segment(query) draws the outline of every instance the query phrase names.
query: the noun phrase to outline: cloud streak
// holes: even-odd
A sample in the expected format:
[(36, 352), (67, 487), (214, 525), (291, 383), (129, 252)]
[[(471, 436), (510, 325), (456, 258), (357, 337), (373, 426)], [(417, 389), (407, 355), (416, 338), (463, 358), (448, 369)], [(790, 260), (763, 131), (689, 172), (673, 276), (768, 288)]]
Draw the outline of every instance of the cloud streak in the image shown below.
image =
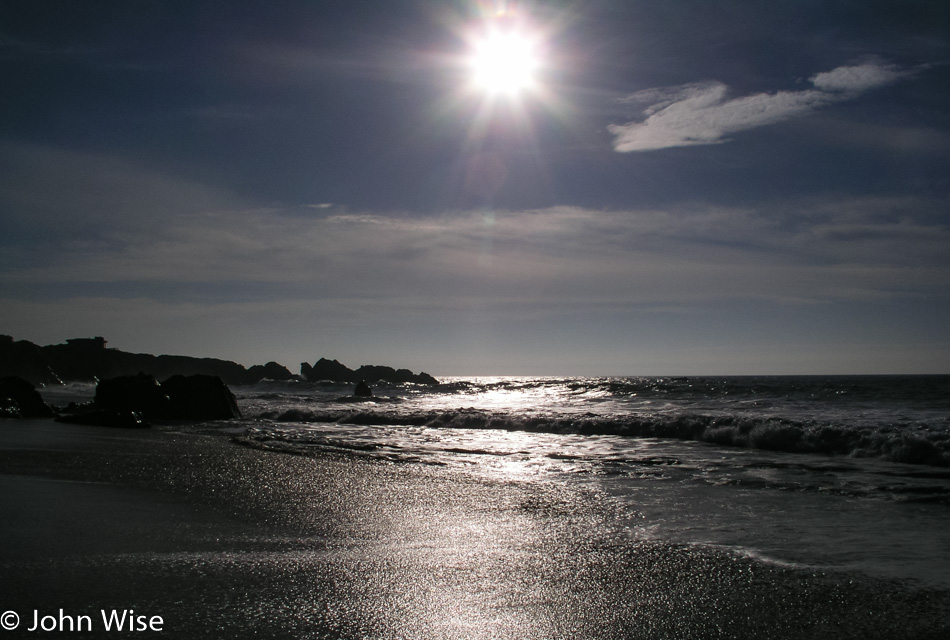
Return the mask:
[(950, 232), (936, 214), (940, 204), (923, 198), (864, 199), (743, 209), (700, 205), (688, 208), (605, 212), (572, 207), (519, 211), (472, 211), (433, 216), (314, 213), (313, 209), (209, 212), (171, 219), (163, 229), (124, 230), (100, 243), (68, 243), (39, 265), (18, 265), (0, 255), (0, 285), (16, 291), (42, 291), (52, 285), (97, 296), (107, 292), (163, 297), (169, 292), (180, 298), (190, 291), (204, 298), (365, 300), (380, 308), (402, 299), (458, 310), (479, 302), (504, 301), (508, 305), (688, 304), (699, 300), (750, 299), (827, 301), (926, 294), (944, 290), (950, 280), (945, 251)]
[(177, 218), (208, 211), (233, 210), (243, 203), (227, 191), (184, 178), (156, 171), (118, 157), (60, 149), (51, 147), (0, 141), (0, 221), (5, 227), (7, 238), (0, 238), (0, 246), (13, 236), (26, 232), (47, 237), (100, 238), (107, 232), (157, 230)]
[(916, 71), (876, 62), (869, 62), (857, 65), (844, 66), (809, 77), (812, 88), (796, 91), (781, 91), (773, 93), (760, 93), (727, 100), (728, 86), (716, 81), (640, 91), (624, 98), (624, 103), (649, 105), (642, 112), (645, 117), (642, 121), (609, 125), (608, 130), (614, 137), (613, 146), (615, 151), (624, 153), (648, 151), (668, 148), (725, 143), (731, 134), (776, 123), (807, 114), (831, 104), (850, 100), (865, 92), (913, 75)]
[[(325, 202), (266, 208), (225, 191), (108, 156), (0, 143), (0, 220), (8, 233), (0, 239), (0, 289), (33, 299), (57, 293), (227, 299), (291, 298), (360, 299), (380, 304), (398, 299), (464, 306), (473, 300), (546, 301), (556, 304), (601, 303), (686, 304), (693, 300), (734, 298), (835, 300), (841, 297), (872, 297), (945, 291), (949, 277), (945, 246), (950, 242), (941, 199), (922, 196), (820, 199), (732, 208), (701, 203), (607, 211), (568, 206), (508, 211), (451, 211), (438, 215), (352, 211)], [(847, 94), (886, 81), (880, 73), (843, 68), (814, 77), (815, 85)], [(681, 89), (666, 107), (652, 95), (658, 113), (683, 99), (693, 89)]]

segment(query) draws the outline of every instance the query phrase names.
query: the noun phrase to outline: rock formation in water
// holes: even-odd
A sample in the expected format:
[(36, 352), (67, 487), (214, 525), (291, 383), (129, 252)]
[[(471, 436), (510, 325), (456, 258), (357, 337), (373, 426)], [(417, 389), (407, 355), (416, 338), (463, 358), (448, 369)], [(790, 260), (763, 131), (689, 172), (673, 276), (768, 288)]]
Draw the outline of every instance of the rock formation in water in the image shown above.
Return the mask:
[(154, 376), (144, 373), (134, 375), (122, 376), (101, 380), (96, 387), (94, 405), (98, 410), (124, 412), (131, 411), (142, 414), (149, 419), (164, 418), (169, 417), (170, 411), (170, 400), (162, 386)]
[(357, 382), (359, 379), (355, 375), (353, 371), (336, 360), (330, 360), (325, 358), (321, 358), (312, 366), (307, 363), (301, 363), (301, 374), (307, 381)]
[(165, 420), (223, 420), (242, 417), (235, 397), (220, 377), (198, 374), (187, 376), (175, 375), (160, 383), (150, 374), (141, 373), (131, 376), (121, 376), (100, 381), (97, 385), (95, 399), (91, 404), (67, 408), (59, 421), (104, 426), (129, 427), (145, 427), (150, 421)]
[(389, 366), (371, 365), (364, 365), (355, 370), (350, 369), (336, 360), (321, 359), (311, 366), (307, 363), (301, 363), (301, 374), (307, 381), (327, 381), (341, 383), (356, 383), (362, 380), (372, 383), (377, 383), (381, 382), (395, 384), (406, 383), (429, 384), (438, 384), (438, 380), (424, 372), (416, 374), (407, 369), (395, 369)]
[(256, 382), (266, 379), (270, 380), (283, 381), (293, 380), (296, 376), (285, 367), (273, 361), (263, 365), (254, 365), (248, 369), (248, 377)]
[(50, 417), (54, 415), (53, 411), (44, 401), (32, 383), (22, 378), (14, 376), (7, 376), (0, 379), (0, 417), (15, 418), (33, 418)]
[(169, 401), (169, 417), (175, 419), (198, 420), (212, 420), (240, 418), (241, 414), (234, 395), (220, 377), (196, 374), (189, 376), (176, 375), (164, 381), (161, 386), (168, 395)]

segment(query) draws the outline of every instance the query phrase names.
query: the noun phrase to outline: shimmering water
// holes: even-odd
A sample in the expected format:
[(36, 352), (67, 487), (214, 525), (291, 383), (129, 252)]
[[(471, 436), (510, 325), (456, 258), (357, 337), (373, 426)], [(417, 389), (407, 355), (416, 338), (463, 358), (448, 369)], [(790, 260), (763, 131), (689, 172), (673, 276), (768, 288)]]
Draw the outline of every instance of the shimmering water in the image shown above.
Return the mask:
[(242, 444), (295, 454), (340, 454), (451, 470), (490, 479), (575, 485), (617, 504), (621, 527), (634, 539), (717, 546), (777, 563), (852, 570), (950, 587), (950, 376), (591, 378), (450, 378), (435, 386), (376, 386), (374, 399), (353, 399), (351, 384), (266, 382), (234, 389), (245, 419), (224, 425)]
[(242, 441), (261, 447), (298, 453), (334, 451), (401, 462), (452, 467), (476, 474), (535, 482), (581, 483), (621, 504), (629, 534), (637, 538), (716, 545), (781, 563), (862, 570), (869, 573), (950, 585), (950, 376), (876, 376), (866, 377), (586, 378), (453, 378), (434, 388), (409, 385), (376, 387), (374, 400), (356, 401), (347, 385), (266, 382), (236, 390), (248, 424)]

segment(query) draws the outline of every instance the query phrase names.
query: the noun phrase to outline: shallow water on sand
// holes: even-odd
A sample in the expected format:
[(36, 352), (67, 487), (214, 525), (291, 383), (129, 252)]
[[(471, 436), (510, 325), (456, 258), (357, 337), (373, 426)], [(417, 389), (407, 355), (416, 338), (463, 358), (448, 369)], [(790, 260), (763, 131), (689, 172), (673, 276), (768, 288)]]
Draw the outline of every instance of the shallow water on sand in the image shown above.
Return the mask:
[[(226, 435), (201, 435), (188, 425), (130, 432), (47, 422), (0, 432), (0, 472), (17, 499), (0, 498), (0, 506), (18, 516), (1, 524), (7, 546), (0, 554), (0, 601), (7, 610), (87, 613), (104, 608), (125, 608), (165, 618), (164, 634), (171, 637), (420, 638), (604, 638), (940, 638), (946, 633), (947, 595), (854, 575), (803, 571), (762, 562), (713, 547), (631, 537), (622, 527), (629, 512), (600, 484), (568, 481), (557, 475), (506, 474), (491, 466), (402, 463), (323, 451), (293, 456), (233, 445)], [(43, 524), (51, 531), (33, 542), (27, 523)], [(200, 430), (233, 429), (233, 424), (200, 426)], [(44, 554), (45, 544), (60, 545), (58, 554)]]
[[(894, 461), (950, 448), (950, 376), (670, 378), (454, 378), (434, 388), (417, 385), (377, 386), (371, 400), (353, 399), (351, 385), (268, 382), (234, 389), (246, 419), (210, 427), (240, 434), (242, 442), (265, 449), (307, 455), (345, 455), (458, 470), (490, 481), (563, 482), (609, 498), (621, 508), (619, 518), (631, 539), (713, 545), (779, 563), (859, 572), (950, 588), (950, 467)], [(90, 398), (94, 387), (80, 384), (43, 390), (53, 404)], [(843, 443), (842, 453), (784, 450), (820, 440)], [(635, 429), (646, 430), (650, 437), (631, 435)]]
[[(418, 461), (458, 469), (486, 478), (535, 481), (556, 479), (611, 496), (625, 507), (625, 522), (634, 538), (720, 545), (776, 561), (819, 567), (857, 569), (881, 576), (918, 580), (950, 587), (950, 509), (945, 504), (891, 499), (895, 484), (903, 483), (905, 495), (939, 490), (941, 478), (900, 477), (910, 472), (896, 463), (863, 461), (858, 468), (849, 468), (848, 461), (829, 462), (825, 457), (799, 456), (792, 464), (767, 452), (721, 450), (706, 444), (651, 440), (625, 446), (622, 459), (617, 456), (618, 444), (588, 439), (574, 447), (568, 438), (547, 434), (453, 432), (400, 434), (397, 442), (392, 432), (405, 429), (399, 426), (366, 435), (375, 428), (340, 425), (280, 425), (294, 434), (278, 434), (276, 446), (270, 439), (274, 431), (250, 432), (260, 446), (281, 448), (301, 437), (306, 443), (291, 449), (297, 452), (353, 451), (384, 459)], [(875, 493), (878, 484), (887, 488)]]

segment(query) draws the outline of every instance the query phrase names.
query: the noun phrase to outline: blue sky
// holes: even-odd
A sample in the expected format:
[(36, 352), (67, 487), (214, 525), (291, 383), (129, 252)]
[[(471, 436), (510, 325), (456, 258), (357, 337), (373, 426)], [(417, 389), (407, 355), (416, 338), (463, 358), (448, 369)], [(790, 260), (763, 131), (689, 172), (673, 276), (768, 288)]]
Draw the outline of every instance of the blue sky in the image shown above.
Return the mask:
[[(43, 344), (100, 334), (121, 350), (223, 357), (249, 365), (275, 359), (296, 371), (299, 362), (329, 356), (352, 366), (374, 362), (442, 374), (950, 373), (950, 5), (944, 2), (756, 1), (369, 2), (10, 2), (0, 7), (0, 332)], [(498, 26), (530, 34), (540, 64), (532, 87), (511, 96), (473, 88), (468, 62), (478, 35)]]

